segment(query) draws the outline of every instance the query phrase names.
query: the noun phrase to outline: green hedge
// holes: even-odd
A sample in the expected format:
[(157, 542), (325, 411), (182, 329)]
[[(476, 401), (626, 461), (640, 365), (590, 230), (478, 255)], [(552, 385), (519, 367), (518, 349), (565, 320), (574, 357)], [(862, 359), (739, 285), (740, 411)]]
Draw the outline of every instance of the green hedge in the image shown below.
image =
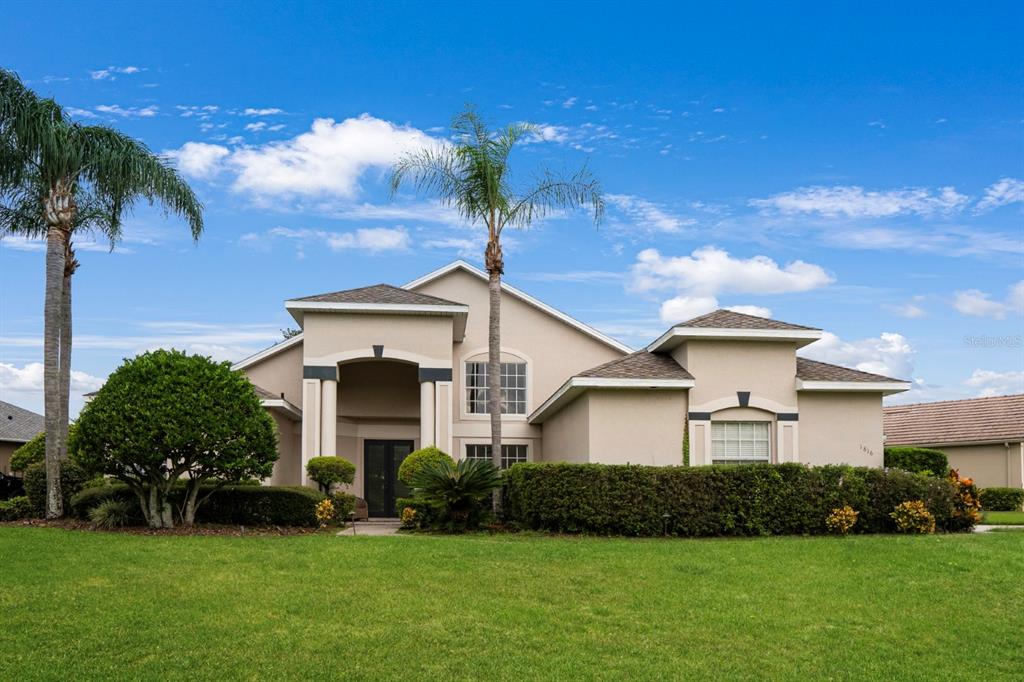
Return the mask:
[[(212, 523), (261, 526), (266, 525), (299, 526), (318, 526), (314, 511), (316, 506), (326, 496), (312, 488), (280, 486), (257, 486), (243, 485), (226, 485), (217, 489), (197, 508), (196, 519), (197, 523)], [(115, 484), (106, 487), (83, 490), (72, 498), (69, 513), (78, 518), (87, 519), (89, 510), (104, 500), (120, 499), (129, 501), (136, 515), (132, 520), (135, 524), (143, 524), (143, 519), (137, 496), (124, 484)], [(176, 487), (172, 494), (172, 502), (178, 506), (184, 493), (184, 487)], [(209, 488), (201, 487), (200, 497), (209, 492)]]
[(890, 447), (884, 449), (884, 467), (889, 468), (896, 468), (915, 473), (926, 473), (936, 476), (946, 476), (949, 470), (948, 459), (944, 452), (932, 449), (917, 447)]
[(0, 521), (15, 521), (32, 516), (32, 507), (27, 497), (23, 496), (18, 496), (5, 501), (0, 501)]
[[(44, 462), (39, 461), (29, 464), (24, 471), (23, 482), (25, 492), (30, 504), (33, 516), (41, 518), (45, 515), (46, 503), (46, 474)], [(73, 459), (66, 459), (62, 462), (60, 476), (63, 501), (66, 514), (71, 498), (76, 494), (93, 478), (79, 465)]]
[(834, 509), (848, 504), (861, 514), (852, 533), (894, 532), (895, 526), (889, 514), (902, 501), (921, 499), (927, 504), (941, 530), (964, 530), (969, 524), (955, 517), (956, 490), (948, 480), (899, 471), (841, 466), (808, 467), (800, 464), (685, 467), (653, 467), (630, 465), (520, 463), (506, 473), (504, 512), (507, 520), (527, 528), (560, 532), (639, 536), (671, 535), (682, 536), (734, 536), (826, 533), (825, 518)]
[(1024, 506), (1024, 489), (1019, 488), (1001, 487), (991, 487), (982, 489), (979, 494), (983, 510), (990, 511), (1020, 511)]

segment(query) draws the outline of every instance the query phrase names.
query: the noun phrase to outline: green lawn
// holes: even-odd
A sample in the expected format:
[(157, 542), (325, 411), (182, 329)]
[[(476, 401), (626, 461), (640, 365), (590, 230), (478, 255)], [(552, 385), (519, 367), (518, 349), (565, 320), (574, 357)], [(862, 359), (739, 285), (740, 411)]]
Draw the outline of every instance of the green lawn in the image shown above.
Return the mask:
[(296, 679), (648, 679), (652, 678), (897, 679), (1019, 679), (1024, 660), (1019, 634), (1024, 631), (1024, 533), (913, 537), (783, 538), (728, 540), (622, 540), (506, 536), (342, 538), (326, 535), (255, 538), (139, 536), (0, 526), (0, 679)]
[(989, 511), (984, 513), (983, 522), (981, 523), (995, 525), (1024, 525), (1024, 512), (1020, 511)]

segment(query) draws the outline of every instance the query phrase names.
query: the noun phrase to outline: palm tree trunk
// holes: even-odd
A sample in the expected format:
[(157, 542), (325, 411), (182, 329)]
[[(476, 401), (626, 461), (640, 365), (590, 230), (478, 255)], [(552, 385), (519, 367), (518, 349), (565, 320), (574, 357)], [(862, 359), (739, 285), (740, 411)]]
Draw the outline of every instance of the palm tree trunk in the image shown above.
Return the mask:
[(72, 341), (72, 303), (71, 292), (72, 278), (77, 266), (73, 250), (69, 238), (66, 255), (62, 290), (59, 375), (61, 417), (59, 423), (58, 455), (61, 460), (65, 459), (68, 454), (69, 406)]
[[(502, 406), (501, 379), (500, 305), (501, 301), (501, 277), (503, 266), (500, 243), (495, 238), (488, 242), (485, 258), (489, 279), (488, 382), (488, 411), (490, 416), (491, 434), (491, 452), (492, 462), (496, 468), (501, 468), (501, 425), (501, 410)], [(500, 491), (492, 496), (494, 513), (498, 515), (501, 509)]]
[(46, 519), (60, 518), (63, 514), (62, 496), (60, 482), (61, 453), (60, 448), (61, 421), (65, 415), (61, 408), (60, 361), (64, 279), (67, 244), (67, 232), (51, 223), (47, 236), (45, 297), (44, 310), (44, 358), (45, 464), (47, 485), (46, 508)]

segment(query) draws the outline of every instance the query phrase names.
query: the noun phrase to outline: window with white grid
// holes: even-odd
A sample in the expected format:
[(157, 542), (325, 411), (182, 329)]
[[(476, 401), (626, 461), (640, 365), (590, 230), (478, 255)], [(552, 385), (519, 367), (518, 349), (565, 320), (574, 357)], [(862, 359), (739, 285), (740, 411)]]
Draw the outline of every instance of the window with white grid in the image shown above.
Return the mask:
[(770, 461), (770, 422), (713, 422), (711, 426), (711, 451), (713, 464), (746, 464)]
[[(506, 469), (519, 462), (524, 462), (528, 461), (528, 445), (524, 444), (502, 444), (502, 449), (501, 468)], [(466, 459), (479, 459), (491, 461), (491, 444), (466, 444)]]
[[(510, 362), (501, 362), (502, 414), (526, 415), (527, 390), (526, 363)], [(466, 362), (466, 382), (467, 414), (488, 414), (488, 362)]]

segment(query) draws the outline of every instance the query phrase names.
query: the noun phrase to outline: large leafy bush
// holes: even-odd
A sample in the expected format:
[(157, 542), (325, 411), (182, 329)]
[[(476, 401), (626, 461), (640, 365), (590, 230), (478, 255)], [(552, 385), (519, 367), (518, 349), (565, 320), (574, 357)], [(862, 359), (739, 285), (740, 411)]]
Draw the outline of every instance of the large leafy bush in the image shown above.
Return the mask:
[(922, 499), (942, 531), (969, 529), (971, 523), (958, 513), (958, 489), (949, 479), (924, 476), (901, 471), (839, 466), (810, 467), (798, 464), (683, 467), (552, 463), (520, 463), (505, 472), (505, 508), (506, 519), (523, 527), (560, 532), (645, 536), (666, 534), (684, 536), (819, 534), (828, 532), (826, 521), (833, 509), (849, 506), (859, 514), (850, 533), (894, 532), (897, 528), (890, 514), (901, 502)]
[[(32, 515), (37, 518), (44, 517), (46, 505), (46, 473), (44, 461), (37, 461), (28, 465), (23, 474), (24, 489), (32, 510)], [(60, 471), (61, 493), (63, 500), (63, 508), (67, 509), (70, 499), (87, 485), (93, 477), (74, 459), (70, 458), (62, 462)]]
[(990, 487), (981, 489), (979, 494), (982, 508), (987, 511), (1020, 511), (1024, 506), (1024, 489), (1020, 488), (1000, 487)]
[(133, 491), (150, 527), (171, 527), (176, 520), (171, 498), (172, 487), (182, 478), (185, 482), (184, 498), (179, 502), (179, 518), (189, 525), (196, 519), (196, 510), (208, 498), (214, 488), (229, 482), (269, 476), (278, 455), (275, 424), (263, 408), (245, 374), (231, 370), (229, 363), (217, 363), (206, 357), (159, 349), (125, 361), (84, 408), (78, 420), (76, 437), (70, 441), (79, 462), (92, 470), (121, 481)]
[(943, 452), (933, 449), (917, 447), (889, 447), (884, 449), (884, 467), (889, 468), (896, 468), (915, 473), (923, 473), (935, 476), (945, 476), (949, 470), (948, 459)]
[(402, 461), (397, 474), (399, 480), (408, 486), (412, 486), (412, 481), (419, 471), (428, 465), (444, 462), (454, 464), (454, 460), (446, 453), (435, 446), (431, 445), (412, 452)]
[(312, 457), (307, 463), (306, 468), (308, 476), (317, 483), (322, 493), (329, 494), (333, 485), (338, 484), (350, 484), (354, 481), (355, 465), (344, 458), (332, 456)]

